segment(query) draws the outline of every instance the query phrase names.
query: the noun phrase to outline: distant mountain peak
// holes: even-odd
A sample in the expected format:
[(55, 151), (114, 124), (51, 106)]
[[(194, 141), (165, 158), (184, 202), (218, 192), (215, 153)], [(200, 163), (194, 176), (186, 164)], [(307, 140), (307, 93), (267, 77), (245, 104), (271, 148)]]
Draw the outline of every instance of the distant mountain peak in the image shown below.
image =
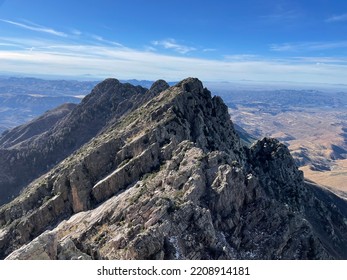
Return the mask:
[(157, 94), (169, 88), (169, 84), (164, 80), (160, 79), (160, 80), (155, 81), (152, 85), (150, 89), (150, 91), (154, 93), (155, 94)]
[(190, 77), (183, 80), (176, 85), (176, 87), (181, 87), (184, 91), (188, 92), (197, 93), (202, 93), (203, 91), (203, 85), (201, 81), (199, 79)]
[(114, 78), (108, 78), (97, 84), (93, 90), (94, 91), (104, 92), (107, 91), (112, 88), (120, 84), (119, 80)]

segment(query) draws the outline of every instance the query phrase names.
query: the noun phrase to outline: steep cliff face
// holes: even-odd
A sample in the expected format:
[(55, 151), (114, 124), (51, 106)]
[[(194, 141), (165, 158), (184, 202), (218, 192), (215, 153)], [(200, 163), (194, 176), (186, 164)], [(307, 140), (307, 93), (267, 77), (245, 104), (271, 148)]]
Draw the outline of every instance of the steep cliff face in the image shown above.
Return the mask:
[[(0, 208), (0, 257), (11, 259), (336, 259), (347, 259), (347, 202), (303, 180), (303, 175), (297, 168), (286, 147), (274, 139), (262, 139), (249, 148), (244, 147), (234, 129), (225, 104), (219, 97), (211, 97), (211, 93), (197, 79), (189, 78), (168, 89), (165, 81), (159, 81), (154, 85), (151, 98), (130, 112), (112, 119), (100, 130), (99, 134), (44, 175), (31, 183), (18, 198)], [(105, 90), (102, 84), (96, 87), (101, 91)]]

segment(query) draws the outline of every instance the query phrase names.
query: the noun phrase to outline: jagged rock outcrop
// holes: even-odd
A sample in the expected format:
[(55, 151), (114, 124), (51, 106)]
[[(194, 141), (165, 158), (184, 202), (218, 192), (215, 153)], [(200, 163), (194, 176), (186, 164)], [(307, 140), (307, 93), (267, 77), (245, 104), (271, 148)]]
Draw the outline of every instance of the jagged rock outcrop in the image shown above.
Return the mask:
[[(213, 97), (198, 79), (189, 78), (169, 88), (164, 81), (158, 81), (151, 88), (153, 95), (149, 100), (130, 112), (108, 122), (96, 137), (65, 159), (50, 171), (30, 184), (18, 198), (0, 208), (0, 257), (11, 259), (233, 259), (347, 259), (347, 203), (333, 194), (305, 181), (285, 146), (274, 139), (264, 138), (249, 148), (243, 146), (230, 120), (226, 106), (219, 97)], [(98, 85), (100, 92), (109, 88)]]

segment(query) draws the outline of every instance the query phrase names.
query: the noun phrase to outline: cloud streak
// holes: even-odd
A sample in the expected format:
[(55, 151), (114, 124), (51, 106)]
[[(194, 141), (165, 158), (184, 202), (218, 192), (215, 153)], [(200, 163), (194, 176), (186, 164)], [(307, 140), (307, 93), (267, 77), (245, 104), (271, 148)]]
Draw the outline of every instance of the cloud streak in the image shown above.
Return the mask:
[(74, 29), (71, 29), (71, 33), (76, 36), (81, 36), (82, 34), (82, 32), (80, 30), (76, 29), (72, 28)]
[[(66, 77), (81, 78), (86, 76), (101, 79), (108, 77), (115, 77), (121, 79), (135, 78), (140, 79), (154, 80), (160, 78), (168, 80), (178, 80), (192, 75), (206, 81), (230, 81), (245, 80), (264, 81), (309, 82), (344, 83), (347, 75), (347, 58), (324, 57), (326, 58), (300, 56), (284, 59), (273, 59), (254, 54), (235, 54), (227, 55), (220, 59), (195, 58), (191, 56), (182, 56), (183, 49), (178, 51), (176, 46), (169, 45), (168, 48), (179, 53), (163, 54), (160, 44), (153, 44), (148, 48), (142, 50), (129, 48), (120, 44), (95, 36), (93, 40), (81, 41), (76, 42), (73, 36), (63, 40), (58, 40), (54, 37), (34, 39), (0, 36), (0, 72), (27, 73), (34, 75), (62, 75)], [(321, 42), (319, 43), (282, 44), (272, 46), (275, 51), (285, 51), (303, 48), (327, 48), (347, 46), (347, 42)], [(92, 35), (84, 34), (87, 38), (92, 39)]]
[[(63, 75), (74, 77), (81, 77), (88, 75), (97, 78), (115, 77), (121, 79), (133, 78), (154, 80), (160, 78), (171, 80), (178, 80), (192, 75), (206, 81), (227, 81), (244, 80), (267, 81), (271, 80), (278, 81), (344, 83), (347, 72), (347, 63), (327, 58), (323, 61), (303, 57), (284, 60), (276, 60), (250, 55), (234, 55), (228, 56), (223, 60), (206, 59), (160, 54), (156, 52), (136, 50), (124, 47), (105, 45), (79, 44), (60, 44), (56, 42), (46, 41), (22, 40), (22, 45), (27, 45), (28, 49), (14, 49), (0, 50), (0, 58), (1, 62), (0, 71), (7, 71), (36, 74)], [(10, 45), (10, 38), (6, 38)]]
[(335, 42), (306, 42), (292, 43), (272, 44), (270, 45), (270, 49), (271, 51), (282, 52), (288, 52), (309, 51), (318, 51), (336, 49), (346, 48), (347, 46), (347, 41), (337, 41)]
[(326, 19), (325, 21), (331, 23), (336, 22), (340, 22), (347, 21), (347, 13), (339, 15), (335, 15), (331, 17)]
[(42, 26), (32, 23), (24, 23), (8, 20), (4, 19), (0, 19), (0, 21), (25, 29), (38, 32), (44, 33), (61, 37), (66, 37), (68, 36), (66, 33), (54, 30), (54, 29)]
[(172, 39), (165, 39), (167, 40), (154, 41), (153, 40), (152, 45), (156, 46), (160, 46), (165, 48), (166, 49), (170, 49), (181, 54), (186, 54), (188, 53), (196, 50), (196, 48), (180, 44), (177, 43), (176, 40)]
[(271, 23), (276, 22), (291, 21), (295, 20), (300, 17), (300, 14), (293, 10), (287, 10), (283, 11), (279, 11), (276, 13), (271, 14), (267, 15), (260, 16), (260, 19)]
[(120, 47), (124, 47), (123, 45), (117, 42), (112, 41), (104, 39), (103, 37), (98, 35), (92, 34), (91, 33), (90, 37), (95, 40), (99, 42), (113, 45)]
[(230, 61), (257, 61), (261, 60), (259, 56), (251, 54), (235, 54), (233, 55), (228, 55), (224, 56), (225, 60)]

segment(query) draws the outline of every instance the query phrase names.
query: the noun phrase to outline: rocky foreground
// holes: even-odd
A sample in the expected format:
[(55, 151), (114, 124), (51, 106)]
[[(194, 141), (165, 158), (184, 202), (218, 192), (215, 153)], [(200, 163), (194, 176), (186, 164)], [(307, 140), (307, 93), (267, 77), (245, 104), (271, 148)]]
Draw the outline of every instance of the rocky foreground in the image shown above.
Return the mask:
[[(32, 179), (31, 174), (14, 184), (14, 189), (23, 188), (20, 195), (0, 208), (0, 257), (10, 259), (347, 259), (347, 202), (314, 184), (304, 180), (303, 173), (298, 170), (286, 146), (274, 139), (264, 138), (248, 148), (243, 146), (230, 120), (227, 107), (219, 97), (213, 97), (198, 79), (189, 78), (170, 88), (164, 81), (157, 81), (150, 90), (123, 84), (114, 79), (108, 79), (100, 84), (75, 108), (50, 129), (24, 140), (38, 149), (42, 147), (52, 147), (52, 153), (43, 151), (39, 157), (40, 168)], [(5, 149), (5, 153), (15, 153), (27, 146), (24, 142)], [(54, 143), (54, 135), (60, 135), (59, 139)], [(47, 165), (60, 162), (51, 169)], [(67, 131), (64, 122), (71, 125)], [(16, 167), (15, 159), (11, 168)], [(30, 148), (27, 153), (32, 157)]]

